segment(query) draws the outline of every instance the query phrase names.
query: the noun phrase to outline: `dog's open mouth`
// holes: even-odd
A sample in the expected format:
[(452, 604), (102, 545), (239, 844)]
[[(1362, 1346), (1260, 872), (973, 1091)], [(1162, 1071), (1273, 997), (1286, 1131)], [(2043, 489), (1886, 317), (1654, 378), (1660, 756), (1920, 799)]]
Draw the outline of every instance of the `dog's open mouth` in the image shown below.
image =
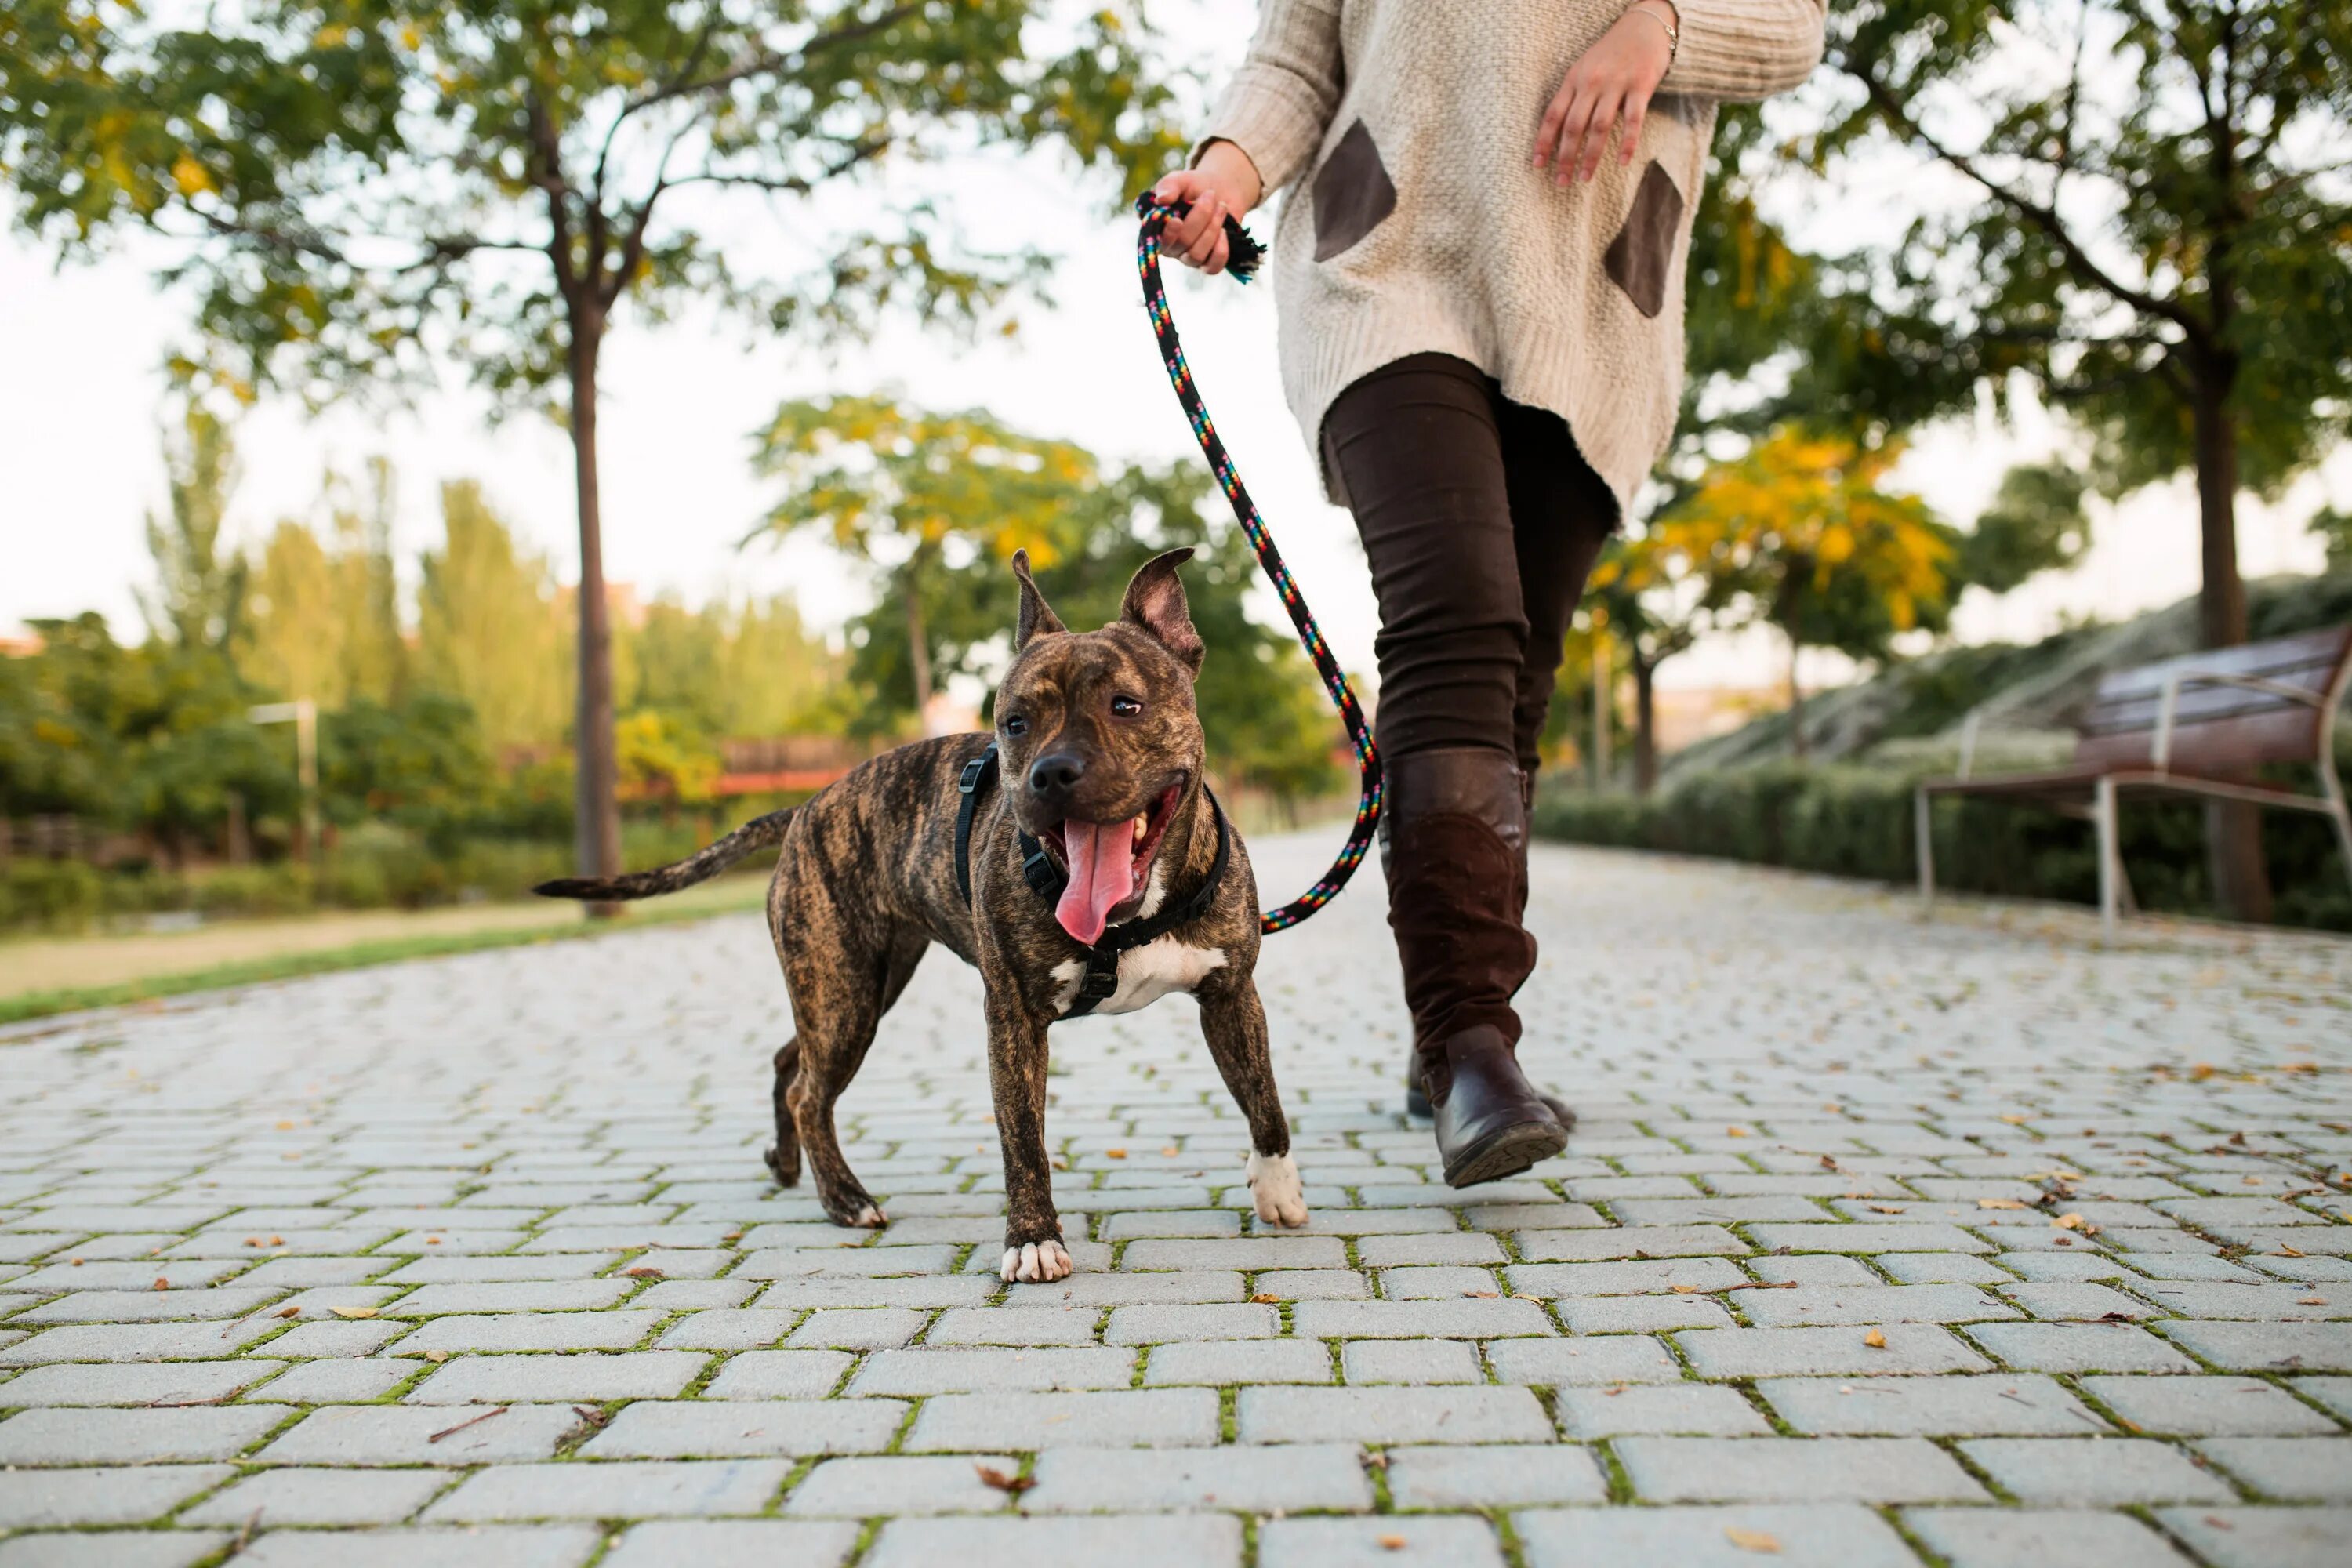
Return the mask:
[(1071, 937), (1091, 947), (1114, 919), (1131, 913), (1144, 895), (1152, 862), (1182, 795), (1182, 777), (1169, 785), (1146, 810), (1118, 821), (1097, 823), (1068, 819), (1039, 836), (1061, 858), (1069, 879), (1055, 911), (1057, 921)]

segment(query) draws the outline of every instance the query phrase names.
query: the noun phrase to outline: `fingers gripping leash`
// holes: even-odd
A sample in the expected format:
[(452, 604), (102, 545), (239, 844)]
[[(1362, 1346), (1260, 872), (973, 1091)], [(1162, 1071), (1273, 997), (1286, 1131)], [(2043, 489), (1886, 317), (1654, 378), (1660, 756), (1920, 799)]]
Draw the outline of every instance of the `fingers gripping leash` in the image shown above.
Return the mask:
[[(1383, 773), (1370, 726), (1345, 674), (1335, 658), (1212, 422), (1185, 359), (1170, 310), (1160, 264), (1160, 240), (1166, 224), (1185, 207), (1160, 204), (1148, 191), (1135, 205), (1140, 222), (1137, 259), (1143, 296), (1171, 384), (1224, 496), (1289, 615), (1300, 640), (1340, 715), (1360, 763), (1360, 795), (1357, 814), (1343, 849), (1321, 879), (1297, 899), (1261, 916), (1263, 931), (1282, 931), (1313, 915), (1344, 888), (1370, 847), (1381, 808)], [(1230, 216), (1224, 222), (1229, 256), (1227, 268), (1239, 281), (1247, 282), (1264, 258), (1264, 247)]]

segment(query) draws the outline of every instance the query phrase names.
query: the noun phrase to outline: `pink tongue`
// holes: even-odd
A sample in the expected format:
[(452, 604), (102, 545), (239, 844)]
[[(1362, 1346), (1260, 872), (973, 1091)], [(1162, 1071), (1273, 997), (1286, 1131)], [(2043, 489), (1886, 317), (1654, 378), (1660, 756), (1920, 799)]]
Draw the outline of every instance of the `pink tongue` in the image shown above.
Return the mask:
[(1090, 946), (1101, 938), (1111, 911), (1133, 894), (1133, 828), (1129, 821), (1097, 825), (1070, 820), (1063, 825), (1070, 878), (1055, 910), (1058, 922), (1075, 939)]

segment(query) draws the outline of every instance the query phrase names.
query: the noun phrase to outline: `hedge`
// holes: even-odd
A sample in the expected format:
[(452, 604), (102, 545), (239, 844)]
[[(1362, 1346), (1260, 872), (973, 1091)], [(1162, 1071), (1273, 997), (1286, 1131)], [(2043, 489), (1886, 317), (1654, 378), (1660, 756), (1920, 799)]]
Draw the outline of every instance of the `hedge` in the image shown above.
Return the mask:
[[(1532, 820), (1536, 836), (1562, 841), (1726, 858), (1904, 885), (1916, 884), (1914, 786), (1921, 773), (1873, 766), (1776, 763), (1691, 775), (1649, 797), (1580, 792), (1566, 783), (1539, 794)], [(1978, 797), (1938, 801), (1932, 821), (1938, 886), (1956, 890), (2094, 904), (2096, 897), (2095, 856), (2090, 825), (2044, 809)], [(2194, 802), (2126, 800), (2121, 814), (2123, 858), (2138, 905), (2146, 910), (2206, 916), (2217, 914), (2204, 858), (2202, 809)], [(2264, 846), (2281, 924), (2352, 931), (2352, 887), (2330, 825), (2317, 815), (2263, 813)]]

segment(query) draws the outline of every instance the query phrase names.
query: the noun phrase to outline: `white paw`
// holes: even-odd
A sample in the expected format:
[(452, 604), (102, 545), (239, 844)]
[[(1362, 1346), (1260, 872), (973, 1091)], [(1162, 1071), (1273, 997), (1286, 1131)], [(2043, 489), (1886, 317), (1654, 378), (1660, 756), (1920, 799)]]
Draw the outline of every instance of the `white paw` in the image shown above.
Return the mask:
[(1002, 1279), (1007, 1281), (1045, 1282), (1065, 1279), (1074, 1272), (1074, 1264), (1061, 1241), (1051, 1239), (1040, 1244), (1027, 1244), (1018, 1248), (1006, 1248), (1001, 1267)]
[(1256, 1215), (1262, 1222), (1294, 1227), (1306, 1225), (1309, 1215), (1303, 1194), (1303, 1185), (1294, 1158), (1287, 1153), (1269, 1157), (1252, 1152), (1247, 1159), (1244, 1176), (1253, 1194)]
[(879, 1229), (887, 1224), (887, 1216), (877, 1205), (869, 1204), (859, 1210), (851, 1221), (852, 1226)]

